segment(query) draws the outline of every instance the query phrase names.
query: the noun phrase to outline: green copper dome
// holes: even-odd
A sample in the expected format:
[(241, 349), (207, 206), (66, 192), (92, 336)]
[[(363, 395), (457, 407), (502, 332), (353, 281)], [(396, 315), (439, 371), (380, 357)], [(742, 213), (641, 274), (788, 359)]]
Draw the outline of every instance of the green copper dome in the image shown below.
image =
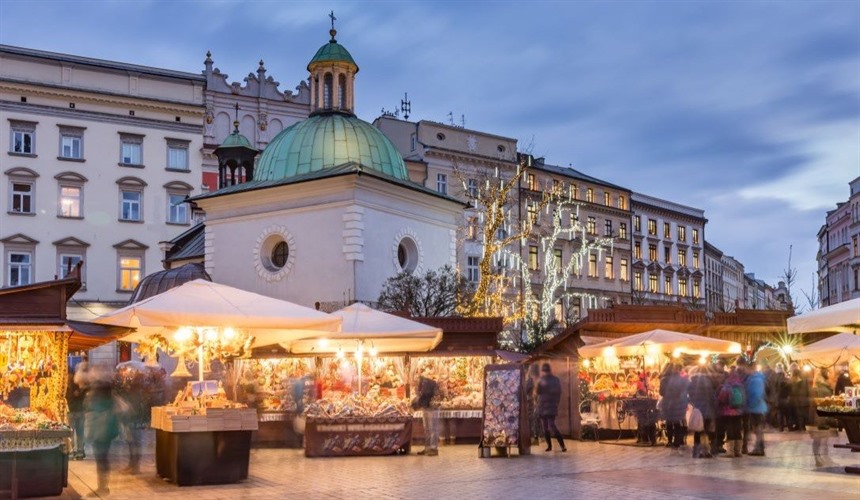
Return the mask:
[(358, 67), (347, 49), (338, 43), (333, 39), (321, 47), (319, 49), (308, 65), (308, 71), (310, 71), (312, 65), (316, 63), (333, 62), (344, 62), (352, 64), (356, 67), (356, 72), (358, 71)]
[(234, 130), (234, 132), (227, 136), (223, 142), (220, 146), (220, 148), (237, 147), (245, 147), (250, 149), (254, 149), (249, 140), (243, 135), (238, 132), (238, 130)]
[(388, 138), (376, 128), (352, 115), (337, 113), (325, 113), (312, 116), (281, 131), (268, 145), (259, 158), (253, 180), (280, 180), (303, 174), (325, 170), (351, 162), (401, 180), (408, 180), (406, 168), (401, 156)]

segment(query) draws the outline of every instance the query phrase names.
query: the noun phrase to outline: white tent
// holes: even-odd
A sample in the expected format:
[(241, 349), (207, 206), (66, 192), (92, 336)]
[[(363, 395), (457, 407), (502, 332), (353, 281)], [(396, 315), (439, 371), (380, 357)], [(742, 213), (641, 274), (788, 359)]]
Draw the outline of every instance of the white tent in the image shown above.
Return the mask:
[(840, 333), (801, 348), (798, 353), (792, 355), (793, 359), (806, 360), (804, 359), (823, 360), (831, 362), (836, 362), (842, 360), (848, 360), (853, 356), (860, 357), (860, 335), (856, 335), (851, 333)]
[(138, 330), (121, 339), (133, 342), (143, 341), (150, 333), (162, 333), (166, 330), (175, 330), (182, 327), (229, 327), (246, 331), (257, 339), (255, 345), (266, 345), (318, 335), (322, 332), (335, 332), (340, 328), (341, 318), (289, 302), (265, 296), (220, 284), (198, 279), (184, 284), (94, 319), (94, 323), (135, 328)]
[(788, 319), (788, 333), (827, 332), (860, 332), (860, 298), (850, 300), (821, 308)]
[(281, 344), (292, 353), (301, 354), (319, 353), (326, 354), (336, 353), (340, 350), (347, 353), (356, 351), (360, 343), (363, 350), (368, 353), (373, 348), (377, 353), (394, 352), (424, 352), (432, 350), (442, 339), (441, 329), (420, 323), (401, 317), (375, 310), (361, 303), (356, 303), (330, 314), (343, 320), (341, 330), (333, 334), (319, 333), (313, 338), (301, 339)]
[(657, 329), (645, 332), (582, 347), (578, 350), (581, 358), (589, 358), (612, 354), (616, 356), (640, 356), (664, 353), (672, 353), (677, 350), (684, 353), (694, 354), (717, 353), (729, 353), (738, 354), (742, 353), (740, 344), (734, 342), (667, 330)]

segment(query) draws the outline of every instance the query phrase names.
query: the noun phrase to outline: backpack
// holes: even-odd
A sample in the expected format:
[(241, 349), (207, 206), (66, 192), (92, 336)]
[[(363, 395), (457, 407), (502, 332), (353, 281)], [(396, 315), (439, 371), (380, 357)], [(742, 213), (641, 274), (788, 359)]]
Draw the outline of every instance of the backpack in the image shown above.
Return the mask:
[(745, 405), (745, 399), (743, 389), (740, 385), (732, 385), (729, 390), (729, 404), (731, 408), (736, 409), (742, 409)]

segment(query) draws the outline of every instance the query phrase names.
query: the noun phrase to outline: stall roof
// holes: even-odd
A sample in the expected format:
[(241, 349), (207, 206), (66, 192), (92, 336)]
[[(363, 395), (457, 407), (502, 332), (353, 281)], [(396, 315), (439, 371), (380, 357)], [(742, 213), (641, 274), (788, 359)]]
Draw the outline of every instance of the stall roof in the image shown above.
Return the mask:
[(130, 332), (130, 328), (119, 327), (107, 325), (102, 325), (89, 322), (67, 320), (66, 324), (70, 327), (72, 331), (69, 341), (69, 351), (73, 351), (88, 350), (118, 339)]

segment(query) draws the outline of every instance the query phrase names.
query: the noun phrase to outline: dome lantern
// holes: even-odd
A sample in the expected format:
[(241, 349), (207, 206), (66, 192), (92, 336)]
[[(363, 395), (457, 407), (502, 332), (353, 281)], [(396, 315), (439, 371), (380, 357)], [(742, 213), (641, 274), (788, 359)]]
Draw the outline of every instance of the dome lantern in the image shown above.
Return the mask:
[(329, 33), (332, 39), (319, 49), (308, 64), (309, 78), (311, 93), (311, 114), (334, 112), (349, 114), (354, 114), (354, 78), (359, 69), (349, 52), (337, 42), (336, 37), (337, 32), (334, 27), (335, 18), (333, 12), (329, 16), (333, 22)]

